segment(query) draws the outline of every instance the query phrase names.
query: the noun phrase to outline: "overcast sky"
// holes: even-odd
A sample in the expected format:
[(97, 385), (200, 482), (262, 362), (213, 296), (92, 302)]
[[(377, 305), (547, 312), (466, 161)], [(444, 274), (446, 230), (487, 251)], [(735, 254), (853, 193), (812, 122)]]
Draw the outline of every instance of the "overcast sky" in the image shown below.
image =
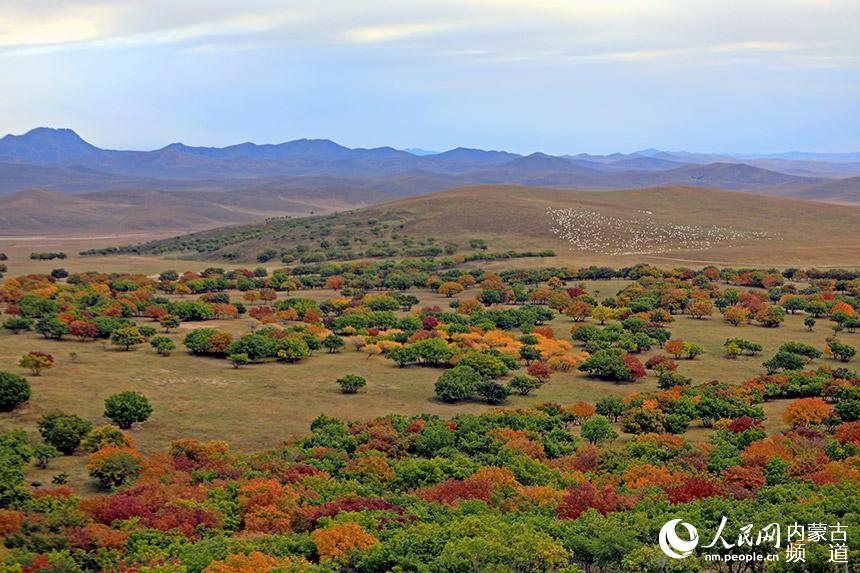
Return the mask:
[(0, 132), (20, 133), (36, 126), (71, 127), (97, 146), (119, 148), (156, 148), (177, 140), (192, 145), (225, 145), (244, 141), (277, 142), (304, 137), (330, 138), (351, 147), (388, 145), (439, 150), (460, 146), (557, 153), (631, 151), (646, 147), (675, 150), (757, 152), (793, 150), (860, 151), (860, 1), (856, 0), (568, 0), (199, 0), (0, 0)]

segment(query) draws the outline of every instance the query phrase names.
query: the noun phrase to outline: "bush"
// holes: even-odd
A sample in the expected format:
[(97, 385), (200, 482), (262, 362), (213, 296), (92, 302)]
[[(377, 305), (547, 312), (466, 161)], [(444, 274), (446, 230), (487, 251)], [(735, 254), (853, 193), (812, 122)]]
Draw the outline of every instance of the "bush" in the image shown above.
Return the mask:
[(24, 317), (16, 316), (6, 320), (3, 324), (3, 328), (9, 330), (14, 334), (18, 334), (23, 331), (29, 331), (32, 327), (32, 320)]
[(237, 369), (241, 367), (250, 363), (251, 361), (249, 357), (246, 353), (239, 353), (235, 354), (229, 354), (228, 359), (234, 368)]
[(72, 455), (83, 439), (92, 429), (91, 423), (74, 414), (67, 415), (60, 412), (53, 412), (43, 417), (39, 424), (39, 430), (45, 442), (53, 446), (66, 455)]
[(487, 400), (488, 404), (499, 404), (507, 400), (510, 393), (509, 387), (491, 380), (484, 380), (477, 385), (476, 390), (477, 393)]
[(104, 416), (114, 422), (122, 429), (127, 429), (137, 422), (142, 422), (149, 418), (153, 410), (149, 401), (144, 395), (137, 392), (127, 391), (123, 391), (112, 395), (105, 400), (105, 407)]
[(459, 365), (451, 369), (445, 371), (437, 380), (435, 384), (435, 392), (437, 397), (446, 402), (455, 402), (471, 398), (478, 386), (482, 381), (481, 375), (472, 368), (468, 366)]
[(141, 466), (141, 458), (137, 452), (128, 448), (105, 447), (91, 455), (87, 468), (91, 477), (99, 480), (101, 486), (106, 489), (122, 485), (139, 474)]
[(542, 383), (539, 379), (528, 376), (519, 375), (513, 377), (510, 382), (509, 385), (512, 391), (514, 391), (523, 396), (527, 395), (532, 391), (541, 387)]
[(127, 352), (131, 347), (142, 343), (146, 341), (146, 338), (139, 328), (135, 326), (127, 326), (116, 329), (112, 334), (110, 338), (111, 344), (122, 347)]
[(150, 344), (160, 356), (169, 356), (176, 347), (175, 343), (169, 338), (165, 336), (157, 336), (151, 339)]
[(582, 437), (593, 444), (598, 444), (604, 441), (615, 439), (617, 435), (606, 418), (602, 416), (595, 416), (585, 421), (582, 425), (581, 432)]
[(89, 431), (83, 439), (80, 445), (81, 449), (89, 453), (93, 453), (105, 447), (109, 446), (121, 448), (132, 446), (132, 440), (116, 426), (107, 425), (96, 427)]
[(336, 382), (340, 387), (342, 393), (349, 394), (355, 393), (367, 384), (366, 379), (357, 375), (349, 374), (339, 378)]
[(36, 464), (39, 468), (43, 469), (47, 468), (50, 460), (62, 456), (61, 452), (53, 446), (45, 442), (41, 442), (33, 448), (33, 456), (36, 460)]
[(29, 382), (21, 376), (12, 373), (0, 371), (0, 411), (7, 412), (28, 401), (31, 395), (31, 388)]
[(48, 369), (54, 367), (54, 359), (52, 355), (41, 352), (32, 351), (22, 356), (22, 357), (19, 361), (18, 365), (23, 368), (29, 369), (34, 376), (39, 376), (42, 370)]

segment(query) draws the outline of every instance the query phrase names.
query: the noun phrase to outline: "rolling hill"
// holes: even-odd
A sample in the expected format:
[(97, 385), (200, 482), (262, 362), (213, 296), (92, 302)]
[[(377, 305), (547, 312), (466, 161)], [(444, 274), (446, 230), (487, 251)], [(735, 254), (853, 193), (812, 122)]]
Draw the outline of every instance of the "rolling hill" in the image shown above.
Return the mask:
[(690, 187), (663, 187), (595, 193), (547, 188), (484, 185), (471, 186), (331, 215), (216, 229), (134, 247), (134, 252), (163, 252), (185, 249), (202, 252), (198, 256), (211, 260), (253, 261), (265, 249), (284, 252), (299, 245), (306, 251), (319, 248), (322, 236), (329, 241), (341, 240), (355, 257), (368, 252), (368, 237), (358, 236), (353, 230), (371, 227), (379, 231), (371, 240), (402, 251), (404, 245), (457, 243), (459, 254), (467, 252), (470, 239), (486, 239), (492, 252), (553, 249), (557, 253), (556, 264), (606, 263), (619, 265), (643, 261), (682, 261), (690, 264), (855, 265), (860, 258), (860, 207), (848, 207), (793, 199)]

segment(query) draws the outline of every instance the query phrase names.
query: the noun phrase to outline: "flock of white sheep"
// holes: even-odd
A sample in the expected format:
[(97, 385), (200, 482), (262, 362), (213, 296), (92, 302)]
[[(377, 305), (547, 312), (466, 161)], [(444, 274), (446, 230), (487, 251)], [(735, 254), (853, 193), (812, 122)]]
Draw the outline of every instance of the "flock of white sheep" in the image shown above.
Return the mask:
[(678, 250), (702, 250), (723, 242), (751, 239), (773, 239), (765, 232), (746, 231), (714, 226), (699, 226), (658, 222), (653, 219), (653, 212), (639, 210), (630, 219), (608, 216), (596, 211), (572, 208), (548, 208), (548, 214), (551, 220), (550, 231), (559, 238), (568, 242), (573, 249), (612, 255), (631, 254), (652, 254)]

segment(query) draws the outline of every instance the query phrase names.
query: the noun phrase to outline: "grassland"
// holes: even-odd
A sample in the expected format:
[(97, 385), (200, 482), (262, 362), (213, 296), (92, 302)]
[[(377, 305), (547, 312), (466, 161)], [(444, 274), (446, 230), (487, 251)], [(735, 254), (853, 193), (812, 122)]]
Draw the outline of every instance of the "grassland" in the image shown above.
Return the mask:
[[(76, 413), (96, 423), (102, 423), (103, 399), (120, 390), (140, 391), (149, 397), (156, 409), (151, 419), (130, 432), (138, 447), (147, 453), (162, 450), (173, 438), (224, 439), (239, 451), (253, 451), (276, 445), (294, 434), (306, 431), (311, 420), (321, 413), (358, 421), (394, 412), (404, 414), (432, 413), (447, 416), (486, 409), (486, 404), (473, 402), (446, 404), (433, 399), (433, 384), (441, 370), (414, 366), (402, 369), (389, 360), (357, 352), (349, 345), (339, 354), (316, 353), (309, 359), (296, 364), (268, 363), (234, 369), (224, 360), (189, 356), (180, 345), (186, 331), (202, 326), (215, 327), (236, 335), (250, 331), (255, 320), (243, 319), (183, 324), (181, 329), (170, 334), (179, 349), (170, 357), (160, 357), (146, 345), (125, 353), (103, 342), (52, 341), (30, 332), (18, 335), (0, 332), (0, 369), (24, 373), (15, 363), (26, 351), (37, 350), (55, 355), (57, 366), (30, 380), (34, 390), (30, 402), (0, 419), (0, 428), (24, 427), (36, 438), (36, 425), (42, 414), (57, 409)], [(802, 325), (802, 315), (789, 315), (783, 326), (774, 330), (755, 326), (732, 327), (718, 318), (697, 320), (681, 315), (670, 325), (673, 336), (704, 345), (706, 354), (692, 361), (681, 361), (680, 371), (700, 383), (713, 379), (736, 384), (762, 373), (762, 356), (730, 360), (723, 357), (722, 344), (727, 338), (740, 336), (762, 344), (767, 357), (782, 343), (791, 340), (805, 342), (821, 348), (830, 331), (824, 322), (811, 333)], [(519, 407), (550, 401), (566, 404), (582, 399), (592, 403), (607, 395), (625, 396), (634, 392), (656, 390), (656, 378), (652, 375), (636, 383), (619, 384), (591, 379), (576, 371), (554, 374), (551, 381), (533, 395), (510, 397), (509, 406)], [(49, 470), (31, 470), (30, 479), (46, 479), (60, 471), (71, 474), (73, 485), (86, 483), (82, 455), (60, 460)], [(366, 377), (369, 386), (356, 395), (342, 395), (333, 381), (349, 372)], [(627, 281), (615, 280), (586, 282), (589, 292), (599, 297), (614, 295)], [(787, 401), (766, 403), (768, 431), (783, 429), (780, 415)], [(415, 292), (423, 305), (447, 307), (451, 300), (424, 289)], [(572, 320), (560, 315), (550, 323), (559, 337), (568, 339)], [(694, 440), (706, 440), (710, 432), (694, 423), (687, 435)], [(303, 291), (303, 296), (319, 299), (337, 296), (334, 290)], [(860, 345), (860, 334), (842, 333), (841, 338), (850, 345)], [(470, 289), (458, 295), (462, 299), (473, 298), (477, 291)], [(811, 366), (829, 363), (821, 358)], [(641, 355), (644, 361), (657, 350)], [(240, 300), (240, 293), (232, 292), (233, 299)]]

